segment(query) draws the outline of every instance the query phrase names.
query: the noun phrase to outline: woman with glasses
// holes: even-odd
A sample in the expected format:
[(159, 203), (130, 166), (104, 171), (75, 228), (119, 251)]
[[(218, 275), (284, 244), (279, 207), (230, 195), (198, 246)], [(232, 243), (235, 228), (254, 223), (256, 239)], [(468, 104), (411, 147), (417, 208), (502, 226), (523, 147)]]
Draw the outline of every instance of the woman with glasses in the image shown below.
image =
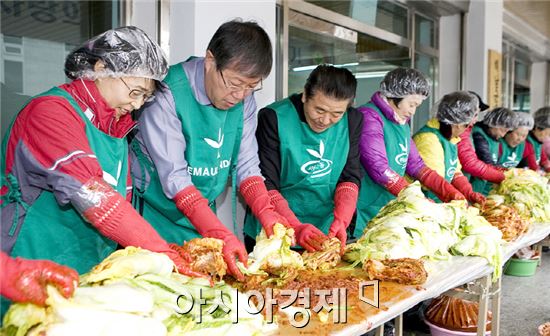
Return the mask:
[[(500, 146), (499, 140), (509, 131), (515, 127), (515, 113), (508, 109), (503, 107), (497, 107), (488, 112), (481, 121), (475, 124), (472, 129), (472, 138), (474, 145), (476, 156), (483, 162), (492, 166), (497, 166), (499, 154)], [(471, 181), (474, 191), (487, 195), (492, 187), (492, 183), (485, 179), (478, 177), (471, 177)]]
[[(74, 81), (53, 88), (32, 98), (19, 112), (7, 133), (3, 143), (1, 205), (1, 249), (10, 255), (34, 259), (48, 259), (72, 268), (81, 273), (87, 272), (115, 250), (118, 246), (136, 246), (168, 255), (183, 273), (191, 274), (179, 254), (170, 248), (167, 242), (135, 211), (130, 202), (131, 180), (129, 173), (127, 135), (136, 125), (129, 113), (141, 107), (145, 101), (152, 99), (157, 82), (163, 79), (167, 71), (167, 63), (160, 48), (141, 30), (135, 27), (123, 27), (108, 31), (91, 39), (68, 55), (65, 64), (65, 74)], [(19, 261), (20, 271), (27, 270), (26, 261)], [(34, 267), (40, 269), (43, 264), (37, 263)]]
[[(474, 191), (466, 176), (462, 174), (458, 156), (457, 144), (460, 140), (460, 136), (476, 119), (479, 112), (477, 96), (466, 91), (457, 91), (446, 95), (434, 106), (435, 117), (431, 120), (414, 135), (413, 139), (420, 155), (427, 166), (436, 172), (454, 187), (472, 203), (484, 203), (486, 197)], [(427, 193), (434, 201), (440, 201), (434, 194)]]
[(363, 113), (364, 119), (360, 143), (360, 159), (366, 173), (361, 183), (357, 208), (357, 220), (353, 235), (358, 238), (367, 224), (380, 210), (384, 206), (398, 195), (409, 184), (405, 178), (405, 174), (419, 180), (423, 185), (436, 193), (442, 200), (448, 201), (465, 197), (423, 162), (412, 140), (410, 121), (417, 109), (428, 96), (430, 91), (430, 86), (424, 75), (415, 69), (405, 68), (397, 68), (387, 73), (380, 85), (380, 90), (374, 93), (370, 101), (357, 109)]
[[(270, 74), (272, 63), (272, 45), (266, 32), (256, 23), (233, 20), (225, 23), (218, 28), (208, 45), (205, 57), (192, 57), (171, 67), (154, 102), (146, 106), (139, 122), (139, 132), (132, 143), (133, 159), (132, 174), (135, 180), (135, 204), (143, 215), (167, 241), (179, 244), (194, 238), (207, 237), (224, 240), (223, 254), (230, 274), (239, 279), (244, 279), (236, 264), (236, 258), (246, 264), (247, 254), (243, 244), (236, 236), (237, 229), (234, 218), (233, 230), (228, 229), (215, 215), (215, 200), (227, 188), (228, 178), (232, 176), (233, 192), (237, 187), (268, 235), (272, 234), (272, 226), (277, 223), (287, 224), (286, 220), (275, 211), (272, 205), (259, 167), (258, 148), (254, 134), (256, 129), (256, 105), (253, 92), (262, 89), (262, 80)], [(233, 194), (233, 211), (235, 211), (235, 194)]]

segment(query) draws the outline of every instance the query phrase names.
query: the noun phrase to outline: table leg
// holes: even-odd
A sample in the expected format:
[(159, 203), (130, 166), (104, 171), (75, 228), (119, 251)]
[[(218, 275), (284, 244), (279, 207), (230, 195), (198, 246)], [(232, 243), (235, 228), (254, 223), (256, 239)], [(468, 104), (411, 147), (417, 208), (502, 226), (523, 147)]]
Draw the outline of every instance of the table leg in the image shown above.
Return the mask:
[(395, 336), (402, 336), (403, 334), (403, 316), (401, 313), (400, 315), (396, 317), (394, 321), (395, 325)]
[(492, 293), (492, 321), (491, 325), (492, 329), (491, 336), (499, 336), (500, 318), (500, 314), (501, 292), (501, 276), (499, 278), (496, 282), (492, 284), (491, 295)]
[(492, 274), (483, 277), (477, 280), (480, 285), (481, 292), (479, 299), (479, 310), (478, 314), (477, 335), (481, 336), (485, 335), (485, 329), (487, 320), (487, 316), (489, 296), (489, 290), (491, 287), (491, 280)]
[(381, 324), (376, 330), (376, 331), (375, 335), (378, 336), (383, 336), (384, 334), (384, 324)]

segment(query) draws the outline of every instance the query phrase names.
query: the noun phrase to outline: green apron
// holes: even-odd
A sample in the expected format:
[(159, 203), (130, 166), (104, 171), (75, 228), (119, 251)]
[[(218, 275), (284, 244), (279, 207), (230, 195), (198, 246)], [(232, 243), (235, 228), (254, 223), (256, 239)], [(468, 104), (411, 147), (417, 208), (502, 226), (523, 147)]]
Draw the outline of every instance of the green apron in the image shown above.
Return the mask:
[(525, 146), (525, 141), (521, 143), (514, 148), (510, 147), (504, 139), (500, 139), (499, 141), (501, 145), (502, 151), (498, 161), (498, 165), (507, 168), (515, 168), (519, 163), (522, 159)]
[(527, 138), (527, 142), (528, 141), (532, 144), (534, 151), (537, 165), (541, 165), (540, 164), (542, 149), (542, 144), (537, 140), (536, 140), (532, 134), (533, 133), (530, 133)]
[[(403, 125), (397, 124), (387, 119), (377, 106), (370, 102), (363, 106), (374, 110), (382, 116), (383, 123), (384, 139), (389, 168), (401, 176), (405, 176), (409, 152), (411, 137), (410, 125), (408, 123)], [(357, 207), (357, 218), (354, 232), (352, 233), (354, 237), (360, 237), (368, 222), (379, 212), (382, 207), (395, 198), (385, 187), (380, 185), (371, 179), (366, 171), (361, 183)]]
[[(493, 162), (498, 162), (499, 145), (499, 141), (492, 138), (479, 126), (474, 126), (472, 132), (473, 133), (481, 134), (487, 142), (489, 146), (489, 150), (490, 150)], [(471, 177), (471, 183), (474, 191), (481, 193), (486, 196), (487, 196), (492, 187), (492, 183), (486, 180), (484, 180), (478, 177)]]
[[(443, 148), (444, 152), (444, 160), (445, 174), (444, 178), (447, 182), (451, 183), (455, 175), (458, 164), (458, 156), (457, 145), (453, 143), (447, 139), (441, 134), (440, 130), (429, 126), (425, 124), (416, 134), (425, 133), (432, 133), (436, 135), (439, 141)], [(441, 201), (433, 192), (428, 190), (424, 190), (425, 194), (431, 199), (438, 203), (441, 203)]]
[[(3, 185), (7, 180), (10, 192), (6, 196), (8, 202), (17, 202), (19, 211), (22, 208), (27, 210), (14, 246), (10, 256), (34, 259), (47, 259), (75, 269), (80, 273), (87, 272), (116, 249), (117, 243), (103, 236), (90, 224), (86, 222), (70, 204), (61, 206), (57, 202), (53, 192), (44, 189), (32, 205), (26, 204), (21, 196), (19, 186), (15, 177), (10, 174), (2, 178)], [(104, 172), (104, 179), (109, 182), (117, 182), (113, 186), (119, 193), (125, 196), (126, 192), (128, 148), (126, 139), (113, 137), (104, 133), (95, 127), (88, 119), (73, 98), (65, 90), (55, 87), (39, 96), (56, 96), (65, 98), (78, 113), (86, 125), (85, 130), (90, 146)], [(16, 232), (18, 209), (16, 210), (10, 233)], [(11, 126), (4, 141), (3, 166), (5, 160), (5, 148), (11, 130)], [(2, 176), (6, 171), (2, 166)], [(7, 205), (5, 199), (3, 205)]]
[[(243, 125), (243, 106), (242, 102), (226, 111), (218, 109), (213, 106), (205, 106), (198, 103), (195, 98), (187, 77), (181, 63), (169, 67), (169, 72), (164, 81), (170, 89), (175, 101), (176, 112), (181, 124), (186, 143), (185, 156), (193, 184), (209, 202), (211, 208), (215, 212), (215, 200), (225, 189), (230, 175), (235, 173)], [(143, 185), (135, 185), (134, 192), (134, 206), (139, 208), (143, 216), (157, 231), (168, 242), (180, 244), (191, 239), (202, 237), (184, 215), (177, 209), (173, 200), (166, 197), (160, 180), (153, 163), (142, 153), (136, 140), (130, 144), (138, 159), (142, 172), (148, 172), (151, 181), (145, 186), (145, 176), (142, 176)], [(233, 207), (235, 208), (235, 193), (233, 199)]]
[[(289, 98), (272, 104), (267, 107), (277, 112), (278, 130), (280, 145), (281, 168), (280, 177), (280, 192), (288, 202), (291, 209), (302, 223), (309, 223), (314, 225), (327, 235), (333, 220), (334, 203), (333, 199), (336, 186), (347, 161), (349, 149), (349, 138), (348, 119), (346, 115), (337, 123), (321, 133), (313, 132), (308, 124), (299, 119), (297, 111)], [(261, 225), (248, 208), (243, 231), (254, 239), (261, 229)]]

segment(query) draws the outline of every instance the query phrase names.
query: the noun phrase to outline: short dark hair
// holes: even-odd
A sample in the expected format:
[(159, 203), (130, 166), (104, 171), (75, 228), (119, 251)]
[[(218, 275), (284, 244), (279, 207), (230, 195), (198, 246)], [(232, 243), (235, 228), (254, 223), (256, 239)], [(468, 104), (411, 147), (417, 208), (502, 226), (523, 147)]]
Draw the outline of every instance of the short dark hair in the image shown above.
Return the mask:
[(243, 21), (240, 19), (236, 19), (224, 23), (218, 28), (209, 43), (207, 48), (213, 55), (215, 59), (217, 69), (222, 70), (233, 65), (235, 70), (248, 77), (260, 77), (264, 78), (268, 76), (271, 70), (273, 61), (272, 54), (272, 46), (268, 34), (256, 22), (250, 21)]
[(403, 99), (404, 98), (393, 98), (389, 97), (388, 99), (387, 97), (387, 100), (393, 102), (396, 107), (398, 107), (400, 103)]
[(443, 121), (441, 121), (439, 130), (443, 137), (449, 140), (452, 138), (452, 125)]
[(351, 104), (356, 95), (357, 81), (353, 74), (347, 69), (324, 64), (318, 66), (312, 71), (307, 80), (304, 88), (305, 98), (313, 97), (315, 93), (320, 92), (329, 97), (339, 100), (349, 99)]

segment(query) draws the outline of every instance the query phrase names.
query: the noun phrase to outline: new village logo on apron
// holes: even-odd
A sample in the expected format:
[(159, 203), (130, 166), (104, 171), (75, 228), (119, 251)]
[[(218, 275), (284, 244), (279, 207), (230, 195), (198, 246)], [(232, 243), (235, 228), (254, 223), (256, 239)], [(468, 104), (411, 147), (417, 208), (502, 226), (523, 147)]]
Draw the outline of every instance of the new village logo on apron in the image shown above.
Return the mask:
[(408, 148), (408, 144), (406, 142), (405, 144), (399, 143), (399, 148), (401, 149), (401, 153), (395, 156), (395, 162), (399, 165), (404, 169), (406, 168), (408, 159), (409, 152)]
[(301, 171), (306, 174), (310, 175), (311, 178), (318, 178), (324, 176), (328, 174), (332, 171), (333, 160), (324, 159), (323, 157), (325, 150), (324, 142), (320, 139), (319, 151), (312, 149), (306, 148), (307, 152), (319, 160), (312, 160), (305, 163), (301, 166)]

